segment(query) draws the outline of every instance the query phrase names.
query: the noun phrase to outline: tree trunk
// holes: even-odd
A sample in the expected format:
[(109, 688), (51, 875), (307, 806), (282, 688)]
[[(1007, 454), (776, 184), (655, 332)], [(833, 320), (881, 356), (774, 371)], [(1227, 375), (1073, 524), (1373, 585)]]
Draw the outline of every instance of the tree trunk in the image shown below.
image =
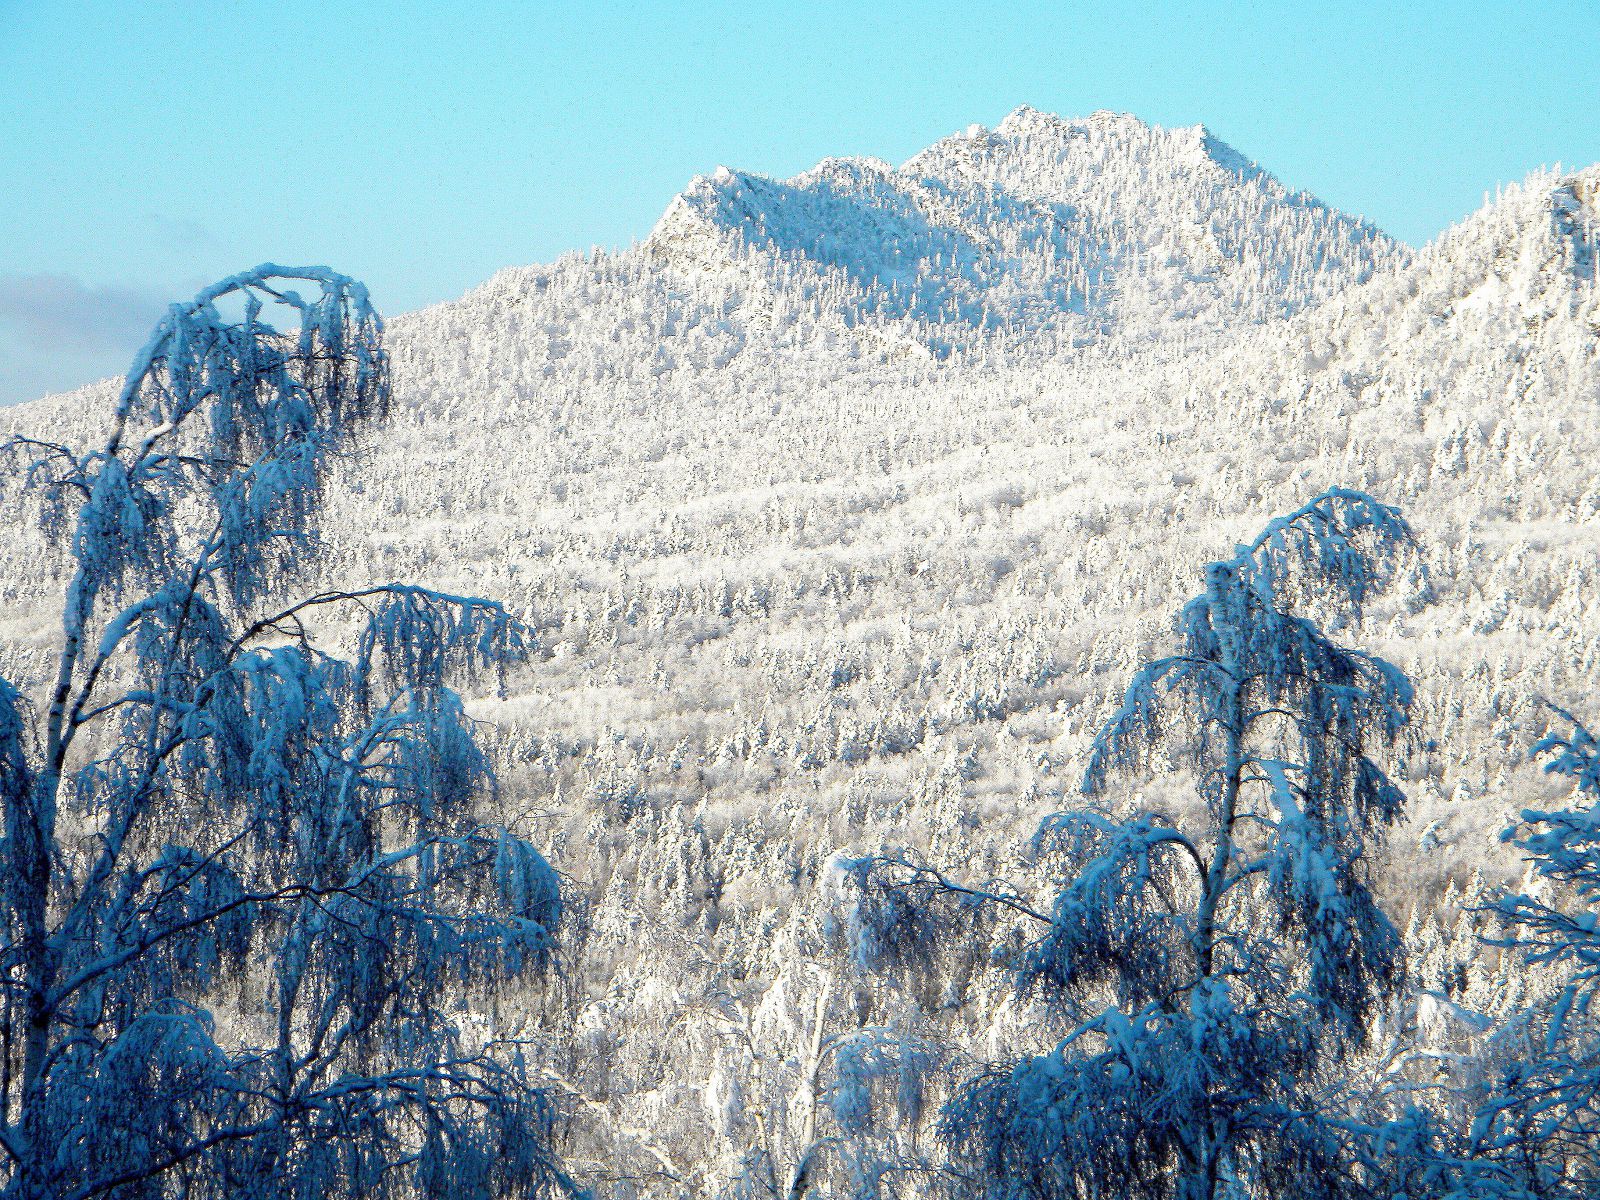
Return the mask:
[(819, 992), (815, 1009), (813, 1030), (806, 1066), (806, 1073), (799, 1090), (801, 1117), (798, 1141), (799, 1153), (785, 1193), (787, 1200), (801, 1200), (809, 1188), (812, 1163), (817, 1151), (817, 1114), (822, 1066), (825, 1055), (824, 1032), (828, 1006), (834, 979), (829, 975)]
[[(1228, 872), (1234, 857), (1233, 837), (1238, 815), (1238, 802), (1244, 768), (1245, 715), (1239, 634), (1228, 609), (1237, 596), (1237, 582), (1232, 571), (1217, 563), (1208, 574), (1207, 587), (1212, 625), (1218, 637), (1221, 665), (1226, 675), (1221, 705), (1226, 747), (1221, 794), (1217, 811), (1216, 840), (1204, 880), (1196, 917), (1195, 945), (1196, 981), (1189, 994), (1213, 980), (1216, 970), (1215, 955), (1218, 932), (1218, 912), (1228, 884)], [(1184, 1176), (1179, 1188), (1184, 1200), (1215, 1200), (1224, 1137), (1212, 1124), (1209, 1112), (1203, 1121), (1204, 1127), (1179, 1173)]]

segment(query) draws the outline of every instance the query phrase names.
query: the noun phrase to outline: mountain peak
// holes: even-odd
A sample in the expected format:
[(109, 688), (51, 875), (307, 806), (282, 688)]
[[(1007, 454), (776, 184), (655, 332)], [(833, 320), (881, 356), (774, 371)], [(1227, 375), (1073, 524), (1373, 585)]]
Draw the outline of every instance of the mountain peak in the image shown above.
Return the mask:
[(1126, 113), (1102, 111), (1071, 120), (1022, 105), (991, 130), (979, 125), (939, 141), (896, 168), (878, 158), (830, 158), (784, 181), (724, 168), (697, 178), (673, 201), (646, 243), (647, 250), (692, 271), (754, 271), (765, 277), (764, 295), (797, 270), (822, 277), (821, 287), (848, 326), (870, 321), (911, 322), (909, 335), (939, 352), (996, 336), (1060, 335), (1070, 346), (1119, 330), (1150, 338), (1175, 327), (1210, 328), (1286, 315), (1325, 298), (1406, 252), (1383, 234), (1279, 183), (1199, 125), (1169, 131)]
[(1287, 198), (1295, 195), (1203, 125), (1170, 128), (1154, 125), (1130, 113), (1100, 110), (1079, 118), (1064, 118), (1023, 104), (1003, 118), (992, 130), (976, 124), (960, 134), (940, 140), (907, 161), (901, 170), (919, 174), (943, 176), (947, 171), (1003, 171), (1015, 186), (1048, 196), (1050, 187), (1040, 188), (1039, 183), (1068, 175), (1139, 172), (1170, 176), (1215, 173), (1260, 182)]
[(1079, 136), (1119, 132), (1148, 132), (1156, 128), (1133, 114), (1106, 109), (1097, 110), (1082, 118), (1069, 118), (1022, 104), (1005, 116), (995, 128), (993, 132), (1013, 137), (1031, 135)]
[(1005, 116), (996, 127), (996, 132), (1014, 135), (1062, 127), (1069, 124), (1057, 115), (1039, 110), (1024, 103)]

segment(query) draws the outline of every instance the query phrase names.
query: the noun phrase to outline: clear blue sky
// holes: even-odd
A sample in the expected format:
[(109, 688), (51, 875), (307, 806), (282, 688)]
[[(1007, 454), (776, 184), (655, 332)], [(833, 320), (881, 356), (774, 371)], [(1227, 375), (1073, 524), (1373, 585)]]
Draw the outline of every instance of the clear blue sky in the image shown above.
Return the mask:
[(1110, 107), (1165, 125), (1201, 123), (1288, 182), (1419, 244), (1480, 204), (1484, 192), (1543, 163), (1600, 161), (1600, 3), (1191, 4), (694, 2), (347, 3), (342, 0), (0, 2), (0, 404), (121, 371), (165, 301), (257, 261), (324, 262), (366, 279), (383, 311), (398, 312), (455, 296), (501, 267), (641, 237), (687, 178), (722, 164), (784, 176), (831, 154), (873, 154), (895, 161), (972, 122), (992, 124), (1021, 102), (1069, 116)]

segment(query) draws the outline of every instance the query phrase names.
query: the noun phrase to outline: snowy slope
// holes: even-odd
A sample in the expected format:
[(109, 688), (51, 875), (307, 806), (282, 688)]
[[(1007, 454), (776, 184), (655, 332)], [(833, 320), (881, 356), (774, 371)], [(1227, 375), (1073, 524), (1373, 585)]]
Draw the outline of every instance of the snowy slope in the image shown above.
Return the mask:
[[(1425, 569), (1353, 639), (1394, 658), (1418, 680), (1421, 744), (1404, 771), (1416, 819), (1392, 850), (1387, 894), (1403, 914), (1450, 874), (1514, 875), (1521, 867), (1497, 838), (1509, 814), (1549, 793), (1524, 756), (1541, 724), (1534, 696), (1584, 704), (1600, 654), (1600, 364), (1592, 170), (1579, 178), (1538, 176), (1416, 256), (1289, 319), (1139, 339), (1112, 337), (1034, 362), (982, 346), (944, 360), (884, 352), (884, 325), (832, 323), (776, 284), (766, 296), (771, 323), (743, 328), (738, 351), (719, 365), (685, 349), (703, 330), (690, 324), (630, 357), (595, 355), (574, 335), (565, 355), (598, 367), (567, 374), (533, 357), (517, 368), (517, 323), (451, 314), (473, 346), (438, 373), (444, 340), (401, 325), (403, 386), (426, 399), (396, 432), (416, 457), (448, 448), (437, 467), (386, 454), (342, 527), (384, 532), (344, 540), (355, 573), (424, 574), (516, 598), (545, 630), (550, 657), (504, 709), (525, 801), (549, 815), (553, 850), (596, 896), (588, 963), (591, 1084), (628, 1123), (657, 1131), (687, 1159), (730, 1172), (742, 1143), (708, 1125), (706, 1078), (749, 1079), (715, 1022), (692, 1017), (706, 995), (747, 994), (776, 1054), (800, 1036), (827, 857), (838, 848), (917, 843), (974, 874), (1027, 875), (1017, 856), (1038, 817), (1072, 793), (1088, 739), (1135, 662), (1155, 651), (1204, 562), (1328, 484), (1360, 485), (1404, 506), (1423, 538)], [(995, 979), (981, 973), (945, 1004), (962, 1003), (976, 1047), (999, 1054), (1027, 1042), (1032, 1016), (1000, 1003)], [(1130, 805), (1181, 803), (1182, 780), (1155, 780), (1121, 798)], [(731, 304), (755, 285), (718, 268), (693, 285)], [(658, 1031), (687, 1036), (694, 1051), (667, 1066), (652, 1054)], [(622, 290), (610, 322), (650, 320)]]
[[(901, 167), (836, 160), (783, 184), (728, 172), (694, 182), (639, 248), (506, 271), (459, 301), (394, 320), (390, 332), (402, 411), (349, 477), (328, 521), (330, 578), (409, 578), (506, 597), (541, 628), (546, 655), (489, 714), (503, 723), (512, 815), (542, 821), (555, 857), (591, 897), (579, 982), (588, 1002), (573, 1072), (627, 1125), (655, 1129), (676, 1156), (722, 1171), (737, 1148), (719, 1132), (732, 1051), (700, 1013), (709, 994), (755, 993), (778, 1040), (803, 985), (826, 859), (839, 847), (921, 843), (976, 873), (1011, 871), (1032, 823), (1073, 788), (1088, 737), (1135, 663), (1155, 650), (1204, 562), (1326, 485), (1353, 484), (1402, 505), (1423, 538), (1423, 570), (1352, 639), (1394, 658), (1418, 679), (1421, 744), (1404, 771), (1417, 819), (1393, 851), (1390, 897), (1403, 906), (1450, 874), (1520, 870), (1496, 838), (1505, 818), (1549, 787), (1524, 761), (1540, 721), (1532, 697), (1590, 705), (1600, 649), (1600, 290), (1595, 257), (1600, 171), (1536, 175), (1417, 254), (1275, 182), (1198, 130), (1164, 131), (1105, 113), (1074, 123), (1022, 109), (996, 128), (946, 139)], [(37, 670), (29, 642), (45, 634), (34, 549), (24, 536), (1, 546), (6, 674)], [(85, 436), (104, 389), (8, 412), (7, 423)], [(988, 1004), (998, 991), (979, 974), (963, 999), (982, 999), (973, 1044), (1010, 1037), (1028, 1015)], [(1182, 780), (1156, 780), (1122, 798), (1128, 804), (1181, 803)], [(666, 1028), (685, 1053), (662, 1056)]]
[(1405, 250), (1376, 230), (1281, 185), (1199, 126), (1169, 131), (1108, 111), (1072, 122), (1021, 107), (992, 130), (978, 126), (936, 144), (896, 169), (876, 159), (831, 159), (790, 180), (776, 181), (725, 169), (697, 178), (669, 207), (646, 246), (666, 260), (703, 270), (750, 254), (810, 267), (820, 278), (839, 283), (845, 320), (878, 318), (905, 323), (940, 354), (1005, 335), (1026, 339), (1037, 353), (1042, 333), (1070, 343), (1112, 333), (1156, 338), (1187, 322), (1214, 328), (1288, 315), (1405, 258)]

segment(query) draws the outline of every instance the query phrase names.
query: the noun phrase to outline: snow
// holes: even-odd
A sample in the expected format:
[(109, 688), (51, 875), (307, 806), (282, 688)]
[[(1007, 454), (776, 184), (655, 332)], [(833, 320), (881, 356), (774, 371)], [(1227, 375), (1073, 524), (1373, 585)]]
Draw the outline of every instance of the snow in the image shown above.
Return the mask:
[(1149, 338), (1180, 316), (1203, 327), (1270, 319), (1299, 309), (1406, 256), (1402, 246), (1284, 187), (1199, 128), (1169, 132), (1108, 113), (1069, 123), (1024, 107), (990, 131), (977, 127), (919, 154), (897, 169), (878, 160), (832, 158), (785, 182), (725, 169), (697, 179), (670, 205), (645, 247), (672, 260), (719, 260), (733, 273), (793, 271), (793, 287), (818, 297), (845, 324), (897, 325), (942, 355), (994, 341), (1036, 348), (1042, 334), (1070, 345), (1106, 337)]
[[(320, 571), (331, 584), (409, 578), (454, 593), (494, 595), (539, 626), (541, 658), (473, 712), (502, 721), (505, 823), (531, 822), (554, 863), (590, 891), (583, 977), (604, 1028), (594, 1055), (616, 1065), (604, 1092), (618, 1113), (693, 1148), (702, 1088), (716, 1056), (702, 1047), (666, 1069), (650, 1049), (720, 963), (770, 981), (787, 965), (774, 934), (814, 919), (828, 859), (892, 841), (1000, 874), (1082, 771), (1092, 730), (1114, 711), (1131, 665), (1150, 656), (1201, 565), (1332, 484), (1359, 487), (1401, 507), (1417, 532), (1423, 567), (1370, 612), (1360, 639), (1417, 682), (1413, 722), (1437, 748), (1412, 755), (1404, 783), (1426, 850), (1401, 833), (1379, 889), (1405, 898), (1481, 868), (1491, 880), (1516, 877), (1517, 853), (1497, 841), (1504, 811), (1545, 805), (1553, 786), (1521, 762), (1540, 694), (1581, 704), (1600, 656), (1600, 422), (1600, 293), (1593, 256), (1598, 171), (1538, 173), (1418, 252), (1277, 182), (1201, 130), (1163, 130), (1115, 113), (1070, 120), (1027, 110), (941, 142), (901, 165), (835, 159), (785, 182), (725, 169), (690, 184), (640, 246), (504, 271), (459, 300), (388, 322), (397, 396), (391, 424), (330, 488)], [(0, 673), (31, 685), (40, 671), (42, 546), (20, 535), (0, 548)], [(0, 414), (3, 424), (87, 446), (114, 396), (102, 387)], [(1007, 1045), (1034, 1032), (1024, 1011), (979, 980), (953, 1021), (968, 1046)], [(1153, 806), (1182, 793), (1184, 781), (1153, 779), (1138, 795)]]

